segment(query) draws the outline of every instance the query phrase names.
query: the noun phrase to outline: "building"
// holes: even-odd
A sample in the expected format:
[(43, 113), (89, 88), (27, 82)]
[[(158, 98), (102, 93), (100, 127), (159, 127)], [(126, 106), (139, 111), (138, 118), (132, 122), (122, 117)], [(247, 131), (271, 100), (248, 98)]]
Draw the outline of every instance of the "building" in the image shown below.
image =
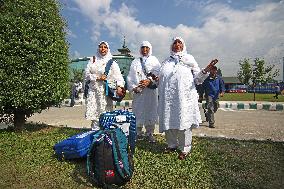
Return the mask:
[(247, 92), (247, 86), (241, 83), (239, 79), (236, 77), (222, 77), (224, 81), (225, 85), (225, 92), (230, 93), (243, 93)]
[(118, 63), (121, 71), (125, 77), (128, 75), (131, 63), (134, 59), (134, 57), (130, 54), (131, 52), (129, 49), (125, 44), (125, 39), (124, 37), (124, 41), (122, 46), (123, 47), (117, 50), (121, 53), (119, 54), (113, 55), (113, 59), (115, 59)]

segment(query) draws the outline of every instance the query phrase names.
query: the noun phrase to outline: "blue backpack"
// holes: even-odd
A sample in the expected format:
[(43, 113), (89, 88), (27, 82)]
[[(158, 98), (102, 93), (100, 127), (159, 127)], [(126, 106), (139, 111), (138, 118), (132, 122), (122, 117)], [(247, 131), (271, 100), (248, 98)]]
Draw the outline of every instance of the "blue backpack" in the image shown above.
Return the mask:
[[(100, 125), (102, 129), (98, 131), (93, 141), (87, 156), (87, 171), (92, 183), (100, 187), (105, 187), (113, 185), (121, 186), (128, 182), (131, 178), (133, 174), (134, 168), (133, 158), (135, 145), (136, 129), (136, 121), (134, 114), (131, 112), (120, 110), (118, 111), (108, 112), (101, 114), (100, 119)], [(129, 123), (130, 121), (129, 131), (125, 132), (122, 128), (122, 123)]]

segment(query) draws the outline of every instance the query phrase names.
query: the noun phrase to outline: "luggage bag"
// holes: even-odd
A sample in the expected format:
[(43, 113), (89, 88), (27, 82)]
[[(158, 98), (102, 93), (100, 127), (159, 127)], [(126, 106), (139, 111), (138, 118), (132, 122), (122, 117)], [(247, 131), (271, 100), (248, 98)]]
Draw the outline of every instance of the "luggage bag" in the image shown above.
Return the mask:
[(77, 134), (55, 144), (53, 148), (55, 152), (55, 153), (59, 159), (70, 159), (83, 158), (87, 157), (87, 154), (97, 131), (87, 131), (89, 132), (85, 132)]
[(119, 186), (123, 185), (128, 182), (131, 178), (134, 170), (133, 158), (133, 154), (129, 146), (128, 140), (124, 132), (117, 125), (113, 124), (112, 125), (99, 131), (100, 135), (96, 138), (94, 140), (90, 148), (87, 158), (87, 171), (92, 183), (96, 184), (97, 186), (106, 188), (114, 185)]
[(87, 171), (90, 178), (93, 183), (101, 187), (107, 187), (113, 185), (121, 186), (128, 182), (131, 178), (134, 170), (134, 166), (133, 157), (135, 151), (136, 133), (136, 119), (135, 115), (131, 112), (124, 110), (114, 110), (116, 111), (102, 113), (100, 116), (99, 122), (101, 129), (97, 134), (93, 141), (87, 156)]
[(106, 112), (101, 114), (99, 119), (99, 123), (101, 128), (108, 128), (113, 124), (117, 125), (116, 126), (121, 128), (127, 137), (132, 152), (134, 155), (135, 150), (136, 136), (136, 118), (133, 112), (130, 112), (126, 110), (115, 110), (111, 112)]

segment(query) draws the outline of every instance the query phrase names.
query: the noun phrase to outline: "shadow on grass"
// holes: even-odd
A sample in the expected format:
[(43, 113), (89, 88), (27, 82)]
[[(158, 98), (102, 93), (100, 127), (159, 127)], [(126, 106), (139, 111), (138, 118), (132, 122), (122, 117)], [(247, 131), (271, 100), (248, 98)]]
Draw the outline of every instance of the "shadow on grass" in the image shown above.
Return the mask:
[(87, 187), (91, 187), (93, 186), (89, 177), (87, 173), (87, 167), (86, 158), (80, 158), (82, 159), (78, 159), (70, 161), (68, 162), (75, 165), (75, 167), (71, 175), (71, 176), (75, 182), (79, 184)]
[(136, 148), (141, 150), (150, 152), (154, 154), (159, 154), (163, 153), (165, 148), (167, 147), (166, 143), (164, 139), (161, 135), (155, 135), (156, 141), (155, 143), (151, 143), (145, 138), (141, 140), (137, 140), (136, 144)]
[[(46, 129), (50, 127), (51, 126), (45, 125), (47, 124), (42, 124), (36, 123), (30, 122), (32, 123), (26, 123), (24, 126), (23, 132), (38, 132), (38, 131)], [(0, 132), (15, 132), (15, 130), (14, 126), (10, 125), (6, 128), (2, 129), (0, 129)]]

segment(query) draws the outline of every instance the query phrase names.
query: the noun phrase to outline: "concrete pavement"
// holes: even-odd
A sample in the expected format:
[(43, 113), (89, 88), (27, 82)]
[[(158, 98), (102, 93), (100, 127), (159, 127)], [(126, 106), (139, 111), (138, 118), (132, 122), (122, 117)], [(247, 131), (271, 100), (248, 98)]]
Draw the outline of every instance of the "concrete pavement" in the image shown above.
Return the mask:
[[(280, 111), (284, 111), (284, 102), (274, 102), (254, 101), (220, 101), (220, 107), (223, 108), (227, 108), (235, 110), (245, 110), (243, 109), (250, 110), (263, 110)], [(130, 100), (125, 100), (121, 102), (115, 102), (112, 104), (116, 107), (120, 107), (131, 108), (132, 104), (132, 101)], [(85, 99), (75, 100), (75, 104), (80, 105), (84, 105), (85, 103)], [(66, 99), (62, 104), (62, 106), (70, 106), (70, 99)], [(203, 101), (203, 103), (199, 105), (202, 106), (206, 105), (205, 104), (205, 101)]]
[[(216, 124), (215, 124), (216, 128), (212, 129), (208, 127), (208, 123), (206, 122), (202, 123), (199, 128), (193, 130), (193, 136), (214, 137), (219, 137), (240, 139), (245, 140), (250, 139), (261, 140), (284, 141), (284, 111), (268, 111), (264, 109), (261, 110), (257, 109), (236, 109), (220, 107), (218, 111), (215, 115)], [(61, 127), (84, 128), (90, 128), (91, 122), (85, 119), (84, 115), (85, 111), (85, 105), (77, 105), (73, 107), (62, 106), (61, 108), (53, 107), (46, 110), (39, 114), (35, 114), (26, 121), (30, 122), (43, 123), (54, 126)], [(158, 125), (156, 125), (155, 133), (158, 134)], [(118, 109), (123, 108), (130, 108), (121, 106), (116, 108)], [(204, 121), (203, 110), (201, 112)]]

